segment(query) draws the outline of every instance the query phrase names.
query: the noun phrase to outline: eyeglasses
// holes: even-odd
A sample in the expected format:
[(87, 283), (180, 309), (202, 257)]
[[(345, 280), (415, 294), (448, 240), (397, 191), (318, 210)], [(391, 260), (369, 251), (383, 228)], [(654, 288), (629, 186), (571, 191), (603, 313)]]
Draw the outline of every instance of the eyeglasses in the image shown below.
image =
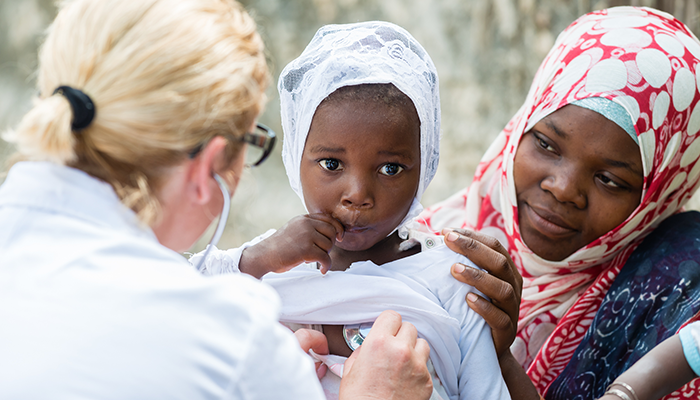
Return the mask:
[[(276, 134), (269, 128), (262, 124), (257, 124), (254, 131), (245, 133), (242, 137), (237, 137), (230, 133), (225, 135), (226, 138), (244, 142), (248, 144), (245, 156), (245, 165), (252, 167), (258, 166), (265, 161), (273, 150), (276, 140)], [(191, 150), (188, 154), (190, 159), (195, 158), (203, 148), (205, 144), (203, 143)]]

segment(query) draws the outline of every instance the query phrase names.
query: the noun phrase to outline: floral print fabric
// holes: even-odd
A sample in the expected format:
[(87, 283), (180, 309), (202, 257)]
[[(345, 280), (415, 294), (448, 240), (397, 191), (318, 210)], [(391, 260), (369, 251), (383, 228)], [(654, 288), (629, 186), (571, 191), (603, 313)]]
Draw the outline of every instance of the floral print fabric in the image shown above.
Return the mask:
[[(422, 214), (425, 226), (434, 231), (444, 227), (463, 227), (496, 237), (507, 249), (524, 278), (524, 283), (517, 338), (511, 349), (542, 394), (566, 366), (590, 325), (605, 295), (622, 267), (641, 240), (665, 219), (679, 211), (697, 188), (700, 174), (700, 140), (696, 140), (700, 129), (700, 42), (682, 23), (669, 15), (649, 8), (617, 7), (584, 15), (568, 27), (559, 37), (537, 72), (525, 103), (495, 140), (480, 162), (472, 185)], [(534, 254), (520, 238), (516, 197), (513, 179), (513, 160), (522, 135), (545, 116), (574, 101), (590, 97), (603, 97), (622, 105), (632, 118), (638, 136), (644, 175), (644, 182), (641, 203), (626, 220), (616, 228), (559, 262), (547, 261)]]
[[(700, 310), (700, 248), (697, 243), (700, 238), (700, 213), (694, 211), (677, 214), (668, 218), (643, 241), (632, 254), (608, 291), (581, 343), (563, 372), (553, 381), (546, 394), (547, 400), (586, 399), (597, 399), (603, 395), (608, 385), (654, 347), (672, 336), (697, 315)], [(667, 396), (665, 400), (698, 398), (696, 381)]]

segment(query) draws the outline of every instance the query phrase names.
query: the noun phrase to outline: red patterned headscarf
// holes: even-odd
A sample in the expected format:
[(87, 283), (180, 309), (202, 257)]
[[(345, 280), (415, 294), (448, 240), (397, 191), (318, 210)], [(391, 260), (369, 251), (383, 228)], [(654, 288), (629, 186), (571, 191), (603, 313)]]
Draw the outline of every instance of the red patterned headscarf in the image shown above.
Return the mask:
[[(494, 236), (505, 245), (524, 278), (524, 283), (517, 338), (511, 349), (542, 394), (567, 363), (586, 331), (610, 285), (638, 243), (664, 219), (680, 210), (698, 186), (700, 146), (700, 105), (700, 42), (681, 22), (667, 14), (647, 8), (618, 7), (587, 14), (570, 25), (559, 37), (537, 72), (525, 103), (500, 134), (480, 162), (472, 186), (422, 213), (430, 229), (459, 226)], [(521, 239), (517, 217), (518, 213), (513, 175), (513, 161), (521, 137), (538, 121), (554, 111), (577, 100), (592, 97), (603, 97), (621, 105), (631, 117), (637, 134), (643, 166), (644, 182), (641, 203), (622, 224), (559, 262), (547, 261), (534, 254)]]

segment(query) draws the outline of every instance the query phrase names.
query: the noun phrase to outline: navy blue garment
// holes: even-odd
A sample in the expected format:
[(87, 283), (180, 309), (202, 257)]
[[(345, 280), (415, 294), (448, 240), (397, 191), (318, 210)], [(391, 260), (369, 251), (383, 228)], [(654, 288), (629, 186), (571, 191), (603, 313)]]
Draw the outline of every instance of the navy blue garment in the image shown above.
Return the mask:
[(552, 384), (544, 397), (548, 400), (596, 399), (604, 394), (606, 387), (651, 349), (664, 340), (674, 335), (680, 327), (700, 310), (700, 213), (693, 211), (672, 215), (649, 235), (632, 254), (612, 285), (587, 332), (568, 365)]

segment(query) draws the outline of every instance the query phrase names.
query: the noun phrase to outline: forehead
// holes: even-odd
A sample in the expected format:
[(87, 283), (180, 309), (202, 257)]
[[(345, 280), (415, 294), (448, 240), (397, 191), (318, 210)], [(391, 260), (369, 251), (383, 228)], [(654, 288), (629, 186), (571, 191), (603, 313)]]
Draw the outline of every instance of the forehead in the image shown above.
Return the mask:
[(392, 83), (372, 83), (370, 84), (364, 84), (344, 86), (335, 90), (322, 101), (319, 106), (320, 107), (333, 103), (353, 103), (357, 102), (364, 103), (371, 103), (378, 106), (385, 105), (404, 113), (407, 118), (411, 118), (415, 117), (416, 123), (420, 124), (420, 120), (415, 105), (409, 96), (400, 90)]
[(389, 104), (379, 100), (373, 100), (365, 101), (357, 99), (352, 100), (324, 102), (318, 107), (314, 115), (306, 142), (305, 151), (309, 150), (310, 145), (331, 145), (367, 150), (371, 147), (394, 148), (410, 152), (413, 157), (419, 157), (420, 145), (420, 123), (415, 109), (409, 110), (405, 107)]
[(554, 135), (553, 139), (567, 142), (576, 146), (581, 156), (587, 156), (592, 159), (598, 159), (611, 162), (615, 164), (626, 164), (643, 177), (641, 147), (632, 139), (628, 133), (614, 122), (597, 112), (571, 104), (559, 109), (547, 116), (537, 123), (544, 125)]

